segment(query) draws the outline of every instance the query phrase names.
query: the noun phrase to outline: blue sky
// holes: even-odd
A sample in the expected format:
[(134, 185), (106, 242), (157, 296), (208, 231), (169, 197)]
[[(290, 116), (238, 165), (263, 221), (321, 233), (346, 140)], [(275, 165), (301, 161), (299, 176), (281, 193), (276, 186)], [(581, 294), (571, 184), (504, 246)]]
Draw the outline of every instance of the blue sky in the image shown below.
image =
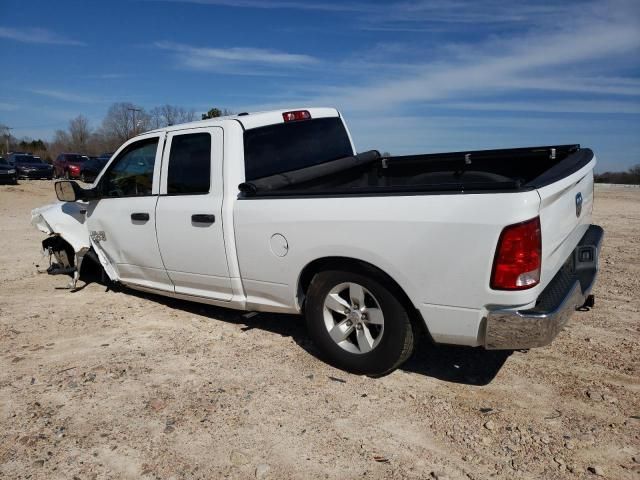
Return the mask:
[(13, 135), (49, 138), (73, 117), (84, 113), (97, 128), (111, 102), (129, 101), (147, 108), (168, 103), (204, 111), (214, 106), (246, 111), (293, 106), (335, 106), (344, 113), (359, 151), (375, 147), (395, 154), (569, 143), (578, 143), (593, 148), (599, 159), (599, 170), (624, 169), (640, 162), (640, 1), (542, 1), (404, 0), (373, 2), (345, 0), (103, 0), (54, 1), (0, 0), (0, 122), (15, 128)]

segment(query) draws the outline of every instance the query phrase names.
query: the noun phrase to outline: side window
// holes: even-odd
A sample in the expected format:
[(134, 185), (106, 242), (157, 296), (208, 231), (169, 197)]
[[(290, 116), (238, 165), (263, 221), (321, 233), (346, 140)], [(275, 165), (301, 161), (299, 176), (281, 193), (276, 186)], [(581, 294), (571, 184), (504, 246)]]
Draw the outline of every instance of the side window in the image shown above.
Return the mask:
[(158, 142), (158, 138), (147, 139), (135, 143), (126, 148), (112, 164), (110, 168), (104, 175), (102, 181), (102, 191), (105, 196), (112, 197), (144, 196), (152, 194), (153, 173)]
[(172, 138), (170, 155), (168, 164), (167, 189), (167, 194), (205, 194), (210, 192), (211, 166), (211, 135), (206, 133), (177, 135)]

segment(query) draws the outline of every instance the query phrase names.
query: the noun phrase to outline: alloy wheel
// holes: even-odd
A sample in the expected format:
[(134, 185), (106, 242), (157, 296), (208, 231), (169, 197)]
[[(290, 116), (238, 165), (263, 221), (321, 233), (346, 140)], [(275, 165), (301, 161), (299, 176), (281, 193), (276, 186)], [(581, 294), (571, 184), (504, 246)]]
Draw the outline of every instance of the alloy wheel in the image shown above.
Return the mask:
[(370, 291), (356, 283), (348, 282), (339, 284), (330, 290), (325, 299), (323, 309), (324, 323), (331, 339), (344, 350), (356, 354), (362, 354), (372, 351), (380, 342), (384, 332), (384, 317), (383, 312), (378, 301)]

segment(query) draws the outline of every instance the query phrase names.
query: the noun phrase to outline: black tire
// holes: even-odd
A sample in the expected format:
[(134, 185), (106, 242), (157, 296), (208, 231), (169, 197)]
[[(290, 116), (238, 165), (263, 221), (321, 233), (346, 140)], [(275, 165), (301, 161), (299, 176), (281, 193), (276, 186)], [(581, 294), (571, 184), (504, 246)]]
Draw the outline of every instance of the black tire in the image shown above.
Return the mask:
[[(413, 352), (415, 340), (414, 329), (410, 318), (405, 308), (393, 292), (393, 287), (385, 285), (385, 280), (362, 274), (346, 271), (325, 271), (315, 275), (308, 289), (305, 307), (306, 322), (309, 334), (325, 360), (338, 368), (357, 374), (364, 374), (372, 376), (382, 376), (394, 370), (408, 359)], [(332, 289), (343, 283), (353, 283), (362, 286), (374, 296), (384, 316), (384, 330), (378, 344), (371, 351), (364, 353), (350, 353), (332, 339), (325, 324), (324, 310), (325, 300)]]
[(81, 172), (80, 177), (80, 181), (84, 183), (87, 183), (86, 178), (83, 172), (82, 174)]

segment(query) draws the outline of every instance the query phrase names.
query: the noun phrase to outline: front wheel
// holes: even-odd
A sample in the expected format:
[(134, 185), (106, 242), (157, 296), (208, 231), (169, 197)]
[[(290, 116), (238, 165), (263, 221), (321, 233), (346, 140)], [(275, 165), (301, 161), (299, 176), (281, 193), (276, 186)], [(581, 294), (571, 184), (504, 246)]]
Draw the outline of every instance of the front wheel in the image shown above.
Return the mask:
[(314, 276), (307, 293), (306, 316), (308, 331), (324, 357), (335, 366), (353, 373), (380, 376), (392, 371), (408, 359), (414, 349), (414, 337), (413, 326), (405, 308), (395, 295), (391, 286), (387, 286), (384, 280), (346, 271), (325, 271)]

